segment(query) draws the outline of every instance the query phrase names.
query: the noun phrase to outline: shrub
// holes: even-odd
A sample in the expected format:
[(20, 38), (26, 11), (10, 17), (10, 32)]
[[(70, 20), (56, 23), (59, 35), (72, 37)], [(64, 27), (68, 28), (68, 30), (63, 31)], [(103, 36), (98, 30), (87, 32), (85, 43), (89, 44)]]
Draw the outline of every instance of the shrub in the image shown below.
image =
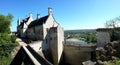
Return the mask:
[(106, 64), (104, 65), (120, 65), (120, 59), (118, 57), (114, 57), (114, 60), (113, 60), (106, 62)]
[(16, 36), (15, 35), (11, 35), (11, 42), (14, 43), (15, 43), (16, 39)]
[(0, 45), (7, 44), (11, 43), (10, 35), (6, 33), (0, 33)]

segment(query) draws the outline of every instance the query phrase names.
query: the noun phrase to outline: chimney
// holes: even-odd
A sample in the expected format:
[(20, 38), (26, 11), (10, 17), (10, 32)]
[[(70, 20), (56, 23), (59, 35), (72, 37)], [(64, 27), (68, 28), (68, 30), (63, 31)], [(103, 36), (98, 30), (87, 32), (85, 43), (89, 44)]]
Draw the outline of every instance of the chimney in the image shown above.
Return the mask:
[(32, 17), (32, 12), (28, 15), (31, 17)]
[(37, 14), (37, 19), (40, 19), (40, 14)]
[(51, 15), (52, 13), (52, 8), (48, 8), (48, 14)]
[(20, 25), (20, 21), (21, 22), (19, 17), (17, 24), (18, 25)]

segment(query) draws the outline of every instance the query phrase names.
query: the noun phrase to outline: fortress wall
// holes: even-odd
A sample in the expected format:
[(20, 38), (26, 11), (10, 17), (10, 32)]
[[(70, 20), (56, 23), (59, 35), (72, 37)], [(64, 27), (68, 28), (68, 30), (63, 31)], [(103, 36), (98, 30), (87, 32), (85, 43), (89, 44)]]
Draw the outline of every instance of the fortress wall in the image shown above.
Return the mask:
[(101, 32), (97, 32), (97, 47), (102, 47), (108, 43), (109, 41), (110, 43), (110, 36), (109, 32), (99, 31)]
[(96, 46), (90, 46), (84, 45), (86, 46), (78, 45), (80, 46), (68, 45), (64, 45), (64, 59), (65, 63), (67, 63), (73, 65), (81, 65), (82, 62), (86, 61), (91, 59), (91, 54), (92, 56), (91, 52), (95, 50), (92, 48)]

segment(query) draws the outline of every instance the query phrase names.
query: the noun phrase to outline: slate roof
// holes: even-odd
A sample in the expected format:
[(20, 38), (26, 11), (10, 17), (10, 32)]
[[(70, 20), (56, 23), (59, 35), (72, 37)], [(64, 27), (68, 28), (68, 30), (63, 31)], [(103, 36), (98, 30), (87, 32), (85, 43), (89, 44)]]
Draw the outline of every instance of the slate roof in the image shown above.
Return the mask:
[(22, 28), (23, 28), (24, 24), (22, 21), (19, 26)]
[(27, 22), (28, 21), (30, 17), (26, 17), (28, 18), (23, 19), (19, 26), (22, 28), (23, 28), (25, 22), (26, 24)]
[(33, 26), (43, 25), (43, 23), (46, 23), (47, 18), (48, 20), (49, 15), (42, 17), (39, 19), (33, 21), (29, 24), (28, 28), (35, 27)]
[(31, 17), (26, 17), (28, 18), (23, 19), (23, 23), (24, 21), (26, 23), (29, 19)]

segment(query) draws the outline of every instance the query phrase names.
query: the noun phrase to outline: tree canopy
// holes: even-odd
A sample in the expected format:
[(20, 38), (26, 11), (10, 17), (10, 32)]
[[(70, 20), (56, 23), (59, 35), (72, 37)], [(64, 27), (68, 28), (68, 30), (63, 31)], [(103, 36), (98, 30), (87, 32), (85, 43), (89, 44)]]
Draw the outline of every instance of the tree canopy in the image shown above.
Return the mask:
[(0, 45), (8, 44), (13, 43), (15, 43), (15, 39), (13, 39), (13, 38), (10, 34), (9, 36), (10, 31), (10, 27), (13, 17), (13, 15), (11, 14), (9, 14), (6, 16), (2, 14), (0, 14)]
[(11, 14), (9, 14), (6, 16), (2, 14), (0, 14), (0, 33), (10, 33), (10, 27), (13, 17), (13, 15)]
[(117, 17), (113, 19), (106, 21), (105, 26), (107, 28), (114, 28), (119, 27), (120, 20), (120, 16), (118, 17)]
[(110, 33), (111, 37), (111, 41), (115, 41), (120, 40), (120, 26), (119, 28), (120, 24), (119, 26), (120, 22), (120, 16), (118, 17), (117, 17), (108, 21), (106, 21), (105, 26), (107, 28), (112, 28), (112, 31), (110, 31), (111, 35)]
[(10, 26), (13, 18), (12, 14), (9, 14), (6, 16), (2, 14), (0, 14), (0, 65), (10, 65), (10, 63), (12, 60), (12, 58), (11, 51), (18, 45), (16, 41), (16, 36), (14, 35), (12, 35), (8, 34), (10, 33)]

